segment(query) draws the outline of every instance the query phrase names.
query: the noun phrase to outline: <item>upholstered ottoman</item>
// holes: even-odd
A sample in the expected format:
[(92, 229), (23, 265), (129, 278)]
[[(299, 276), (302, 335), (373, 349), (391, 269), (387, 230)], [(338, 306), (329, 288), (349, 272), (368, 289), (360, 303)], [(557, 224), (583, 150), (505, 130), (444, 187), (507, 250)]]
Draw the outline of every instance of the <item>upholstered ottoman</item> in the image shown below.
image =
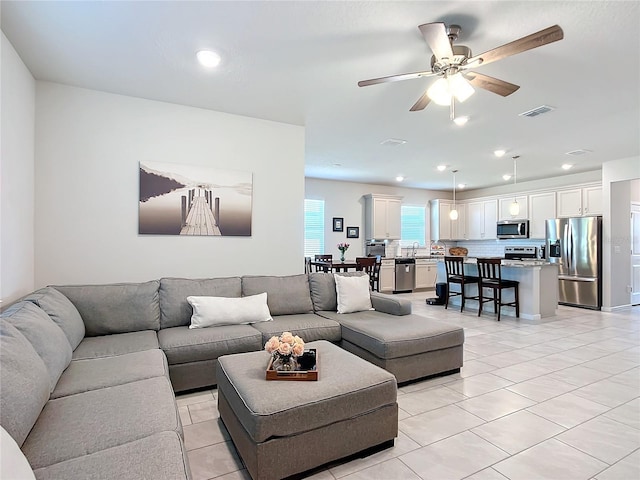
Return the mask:
[(399, 384), (434, 375), (442, 375), (459, 371), (463, 364), (464, 331), (461, 327), (433, 320), (413, 314), (394, 317), (375, 311), (368, 311), (351, 314), (339, 314), (331, 312), (320, 312), (324, 315), (341, 323), (342, 334), (341, 347), (368, 361), (377, 365), (394, 374)]
[(319, 381), (265, 381), (265, 371), (270, 356), (264, 351), (222, 356), (218, 360), (217, 370), (218, 388), (218, 407), (221, 418), (253, 479), (279, 479), (309, 470), (324, 464), (382, 444), (392, 445), (398, 431), (397, 385), (395, 377), (388, 372), (326, 341), (309, 342), (306, 347), (318, 349)]

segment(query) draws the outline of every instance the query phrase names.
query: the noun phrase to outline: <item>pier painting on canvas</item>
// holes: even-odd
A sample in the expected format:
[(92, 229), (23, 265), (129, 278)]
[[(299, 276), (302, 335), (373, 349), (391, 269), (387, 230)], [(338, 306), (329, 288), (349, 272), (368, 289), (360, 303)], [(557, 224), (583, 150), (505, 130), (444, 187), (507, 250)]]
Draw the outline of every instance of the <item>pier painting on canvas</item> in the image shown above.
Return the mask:
[(139, 164), (139, 234), (166, 235), (233, 236), (251, 236), (252, 190), (252, 174), (248, 172), (216, 169), (211, 167), (144, 161)]

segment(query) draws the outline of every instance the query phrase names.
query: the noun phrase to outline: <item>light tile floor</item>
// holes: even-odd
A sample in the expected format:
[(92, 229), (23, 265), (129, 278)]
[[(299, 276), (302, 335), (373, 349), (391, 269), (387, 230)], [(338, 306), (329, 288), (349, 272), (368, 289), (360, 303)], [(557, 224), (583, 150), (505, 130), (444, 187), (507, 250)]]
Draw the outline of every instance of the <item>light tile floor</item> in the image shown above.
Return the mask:
[[(414, 314), (465, 327), (465, 364), (460, 373), (402, 386), (398, 391), (399, 417), (399, 434), (394, 447), (372, 455), (332, 466), (309, 477), (316, 480), (351, 479), (409, 479), (527, 480), (542, 479), (565, 480), (628, 480), (640, 478), (640, 307), (609, 313), (560, 306), (556, 316), (537, 321), (518, 320), (505, 315), (499, 323), (491, 313), (478, 317), (472, 306), (460, 314), (459, 309), (425, 305), (429, 292), (398, 295), (412, 300)], [(250, 479), (216, 411), (217, 389), (177, 396), (177, 400), (194, 480), (231, 480)]]

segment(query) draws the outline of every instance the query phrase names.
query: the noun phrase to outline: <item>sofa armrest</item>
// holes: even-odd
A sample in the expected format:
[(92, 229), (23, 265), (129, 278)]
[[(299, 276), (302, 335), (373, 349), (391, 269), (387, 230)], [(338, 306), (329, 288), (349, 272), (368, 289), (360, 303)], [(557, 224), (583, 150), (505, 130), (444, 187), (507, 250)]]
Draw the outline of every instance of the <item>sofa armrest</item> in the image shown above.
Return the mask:
[(411, 302), (408, 300), (377, 292), (371, 292), (370, 295), (373, 308), (377, 311), (393, 315), (400, 316), (411, 314), (412, 310)]

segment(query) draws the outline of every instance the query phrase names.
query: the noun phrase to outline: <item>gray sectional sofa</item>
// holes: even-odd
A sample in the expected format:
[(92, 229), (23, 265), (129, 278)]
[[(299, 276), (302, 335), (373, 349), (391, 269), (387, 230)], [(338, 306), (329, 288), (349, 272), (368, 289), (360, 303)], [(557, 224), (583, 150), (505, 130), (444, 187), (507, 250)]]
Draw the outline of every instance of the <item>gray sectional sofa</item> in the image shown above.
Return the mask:
[[(459, 369), (462, 365), (463, 330), (412, 315), (410, 303), (392, 296), (371, 292), (372, 311), (336, 314), (337, 298), (333, 273), (317, 273), (284, 277), (254, 276), (194, 280), (170, 278), (141, 283), (46, 287), (28, 295), (2, 313), (0, 321), (0, 423), (19, 446), (38, 479), (191, 478), (174, 393), (217, 384), (216, 360), (223, 355), (261, 350), (268, 338), (290, 330), (308, 342), (325, 339), (395, 374), (399, 383)], [(189, 329), (192, 312), (187, 296), (240, 297), (267, 292), (267, 304), (274, 321)]]

